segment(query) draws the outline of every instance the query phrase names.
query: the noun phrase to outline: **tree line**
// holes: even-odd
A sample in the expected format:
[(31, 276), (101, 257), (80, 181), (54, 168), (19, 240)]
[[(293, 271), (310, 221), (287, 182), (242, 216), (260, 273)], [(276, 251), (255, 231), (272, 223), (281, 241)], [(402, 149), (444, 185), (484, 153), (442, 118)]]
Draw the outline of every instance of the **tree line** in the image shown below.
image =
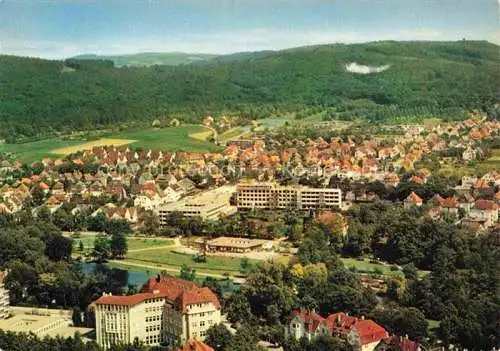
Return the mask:
[[(497, 85), (499, 78), (498, 46), (485, 42), (462, 41), (458, 42), (381, 42), (352, 45), (337, 44), (290, 50), (236, 60), (220, 60), (199, 65), (136, 67), (115, 68), (110, 61), (80, 61), (76, 60), (56, 61), (0, 55), (0, 89), (2, 96), (0, 111), (0, 137), (12, 142), (78, 130), (93, 130), (97, 128), (123, 128), (148, 125), (157, 118), (177, 118), (188, 123), (198, 123), (206, 115), (232, 114), (244, 117), (260, 118), (292, 110), (316, 108), (332, 112), (340, 119), (366, 118), (375, 121), (432, 113), (439, 116), (452, 117), (464, 109), (479, 109), (492, 112), (499, 101)], [(345, 64), (357, 62), (369, 65), (391, 64), (389, 70), (376, 74), (361, 75), (346, 71)]]

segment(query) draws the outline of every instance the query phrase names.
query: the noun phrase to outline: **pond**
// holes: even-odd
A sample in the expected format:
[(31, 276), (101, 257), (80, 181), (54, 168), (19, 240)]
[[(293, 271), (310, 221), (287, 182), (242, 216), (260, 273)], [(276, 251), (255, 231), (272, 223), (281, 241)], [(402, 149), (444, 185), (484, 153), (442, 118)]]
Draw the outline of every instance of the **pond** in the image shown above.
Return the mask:
[(143, 271), (126, 270), (117, 268), (113, 268), (108, 266), (104, 264), (96, 263), (83, 263), (82, 266), (83, 272), (88, 274), (91, 273), (102, 273), (107, 274), (111, 276), (113, 280), (119, 282), (122, 287), (125, 287), (129, 285), (132, 285), (140, 287), (147, 281), (149, 277), (147, 273)]
[[(110, 284), (114, 284), (114, 287), (123, 288), (132, 285), (140, 289), (145, 282), (152, 276), (143, 271), (139, 271), (131, 269), (123, 269), (111, 267), (105, 264), (99, 263), (82, 263), (82, 269), (85, 274), (98, 273), (104, 274), (110, 278)], [(239, 284), (235, 283), (231, 280), (218, 280), (217, 285), (222, 293), (232, 293), (240, 288)], [(201, 286), (204, 279), (201, 277), (194, 282)]]

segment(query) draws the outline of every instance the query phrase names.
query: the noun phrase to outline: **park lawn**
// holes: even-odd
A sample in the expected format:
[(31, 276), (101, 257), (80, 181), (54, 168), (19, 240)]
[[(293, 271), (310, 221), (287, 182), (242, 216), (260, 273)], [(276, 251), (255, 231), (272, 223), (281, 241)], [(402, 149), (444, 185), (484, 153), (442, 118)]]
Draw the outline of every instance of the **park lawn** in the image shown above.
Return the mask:
[[(217, 256), (208, 256), (206, 262), (195, 262), (194, 255), (176, 252), (170, 249), (135, 252), (129, 252), (126, 257), (127, 260), (138, 262), (145, 264), (159, 264), (176, 268), (180, 268), (184, 264), (197, 270), (217, 273), (222, 274), (226, 272), (231, 274), (238, 274), (242, 268), (241, 265), (242, 259), (233, 257)], [(248, 259), (249, 264), (257, 264), (258, 261)]]
[(372, 263), (367, 260), (360, 261), (356, 259), (350, 258), (340, 258), (346, 268), (356, 267), (356, 271), (363, 273), (375, 273), (375, 270), (380, 270), (384, 274), (399, 275), (403, 275), (402, 271), (396, 270), (398, 271), (392, 271), (388, 265), (380, 264), (376, 263)]
[[(174, 241), (169, 239), (154, 238), (127, 237), (128, 250), (134, 250), (152, 248), (160, 246), (174, 245)], [(94, 243), (96, 235), (83, 235), (78, 238), (73, 238), (73, 253), (82, 253), (79, 249), (80, 241), (82, 241), (84, 245), (84, 249), (83, 253), (90, 252), (94, 247)]]
[(12, 153), (16, 159), (26, 163), (31, 163), (42, 160), (42, 159), (47, 157), (54, 158), (61, 157), (51, 151), (61, 148), (77, 145), (83, 143), (80, 141), (75, 141), (63, 140), (59, 138), (53, 138), (18, 144), (0, 144), (0, 153)]
[[(72, 238), (73, 248), (73, 253), (88, 253), (89, 252), (94, 248), (94, 243), (96, 235), (81, 235), (80, 237), (76, 238)], [(80, 242), (82, 242), (84, 246), (84, 248), (83, 252), (79, 249)]]
[(134, 250), (152, 248), (160, 246), (166, 246), (175, 244), (174, 240), (158, 238), (148, 238), (132, 237), (128, 237), (127, 240), (128, 246), (128, 250)]
[(203, 152), (216, 151), (221, 149), (216, 145), (207, 141), (199, 140), (189, 137), (190, 134), (206, 132), (206, 128), (198, 125), (183, 125), (183, 126), (160, 129), (149, 129), (131, 132), (124, 132), (107, 136), (105, 137), (114, 138), (120, 138), (132, 140), (138, 140), (129, 145), (133, 148), (149, 149), (167, 151), (182, 151)]

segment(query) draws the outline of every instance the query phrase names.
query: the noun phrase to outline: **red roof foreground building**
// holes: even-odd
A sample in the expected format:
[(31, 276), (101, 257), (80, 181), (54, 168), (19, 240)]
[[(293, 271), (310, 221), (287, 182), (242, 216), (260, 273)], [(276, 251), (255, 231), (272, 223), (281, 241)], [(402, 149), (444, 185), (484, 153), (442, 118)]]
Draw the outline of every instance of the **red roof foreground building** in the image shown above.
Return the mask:
[(191, 339), (186, 341), (183, 347), (184, 348), (179, 349), (179, 351), (215, 351), (213, 348), (198, 340), (194, 339)]
[(371, 344), (379, 342), (384, 339), (389, 337), (388, 332), (382, 327), (376, 323), (371, 320), (361, 320), (356, 322), (351, 329), (351, 332), (357, 333), (360, 339), (360, 343), (362, 346)]
[(314, 312), (308, 311), (296, 311), (292, 313), (292, 318), (285, 330), (285, 337), (293, 337), (297, 339), (304, 337), (310, 340), (320, 335), (334, 335), (346, 339), (349, 344), (356, 350), (365, 350), (369, 349), (373, 350), (374, 347), (383, 340), (389, 337), (389, 333), (382, 327), (373, 321), (362, 318), (353, 317), (341, 312), (330, 314), (326, 319)]
[(157, 276), (159, 277), (149, 279), (143, 286), (140, 293), (128, 296), (103, 295), (92, 304), (131, 306), (136, 305), (146, 300), (154, 298), (165, 298), (169, 301), (176, 303), (182, 312), (186, 312), (189, 305), (212, 302), (217, 309), (221, 308), (220, 302), (215, 294), (208, 287), (200, 287), (191, 281), (187, 281), (171, 276)]

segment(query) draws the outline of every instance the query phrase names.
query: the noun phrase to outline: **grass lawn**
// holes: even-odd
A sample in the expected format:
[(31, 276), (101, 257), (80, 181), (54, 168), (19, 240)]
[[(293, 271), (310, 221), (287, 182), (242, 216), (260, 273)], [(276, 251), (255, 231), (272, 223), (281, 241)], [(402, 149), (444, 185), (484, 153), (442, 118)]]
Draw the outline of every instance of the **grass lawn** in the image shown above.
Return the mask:
[(392, 271), (388, 265), (374, 263), (370, 263), (367, 259), (362, 261), (352, 258), (340, 258), (346, 268), (355, 267), (357, 271), (364, 273), (375, 273), (376, 270), (379, 270), (383, 272), (383, 274), (401, 275), (404, 274), (400, 271)]
[[(134, 250), (152, 248), (160, 246), (174, 245), (174, 240), (155, 238), (148, 238), (132, 237), (128, 237), (127, 240), (128, 246), (128, 250)], [(79, 238), (73, 238), (73, 253), (82, 253), (79, 250), (80, 241), (82, 241), (84, 245), (84, 252), (89, 252), (94, 248), (95, 235), (83, 235)]]
[(114, 138), (120, 138), (138, 141), (129, 145), (134, 148), (150, 149), (168, 151), (198, 151), (202, 152), (209, 151), (215, 151), (219, 149), (218, 146), (207, 141), (199, 140), (189, 137), (190, 134), (203, 133), (207, 131), (205, 127), (194, 125), (183, 125), (183, 126), (160, 129), (148, 129), (140, 131), (130, 132), (124, 132), (107, 136), (105, 137)]
[[(158, 250), (135, 252), (129, 252), (126, 257), (127, 260), (145, 264), (159, 264), (175, 268), (179, 268), (184, 264), (197, 270), (211, 272), (221, 274), (225, 272), (232, 274), (237, 274), (240, 272), (242, 259), (233, 257), (211, 256), (207, 256), (207, 262), (194, 262), (194, 255), (175, 252), (171, 249)], [(249, 264), (255, 264), (259, 261), (253, 260), (249, 260)]]

